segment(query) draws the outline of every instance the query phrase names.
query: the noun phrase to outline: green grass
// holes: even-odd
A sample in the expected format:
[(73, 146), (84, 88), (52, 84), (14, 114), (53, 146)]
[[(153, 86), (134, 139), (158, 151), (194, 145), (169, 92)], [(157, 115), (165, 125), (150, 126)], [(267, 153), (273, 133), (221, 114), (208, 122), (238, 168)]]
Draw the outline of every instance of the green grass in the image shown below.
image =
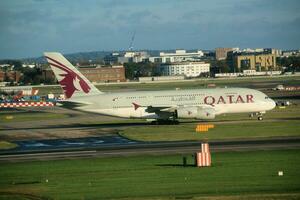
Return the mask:
[(215, 124), (215, 128), (211, 129), (207, 132), (195, 132), (196, 124), (173, 125), (155, 126), (141, 127), (129, 128), (122, 131), (120, 133), (122, 136), (133, 140), (144, 141), (171, 141), (194, 140), (201, 140), (206, 139), (211, 140), (234, 139), (243, 139), (260, 138), (282, 136), (300, 136), (300, 120), (295, 121), (269, 122), (248, 122), (250, 123), (241, 122), (233, 124), (222, 124), (208, 123), (211, 124)]
[[(248, 195), (262, 195), (293, 194), (300, 199), (300, 174), (299, 167), (300, 163), (299, 150), (280, 150), (276, 151), (233, 152), (213, 153), (212, 158), (213, 166), (208, 168), (184, 167), (181, 166), (182, 156), (178, 155), (168, 156), (145, 156), (110, 158), (101, 158), (73, 160), (49, 161), (39, 161), (23, 163), (2, 163), (0, 166), (0, 199), (6, 199), (9, 195), (24, 194), (53, 199), (87, 199), (152, 198), (166, 199), (171, 198), (185, 198), (189, 199), (194, 197), (213, 196), (225, 197), (229, 195), (247, 196)], [(284, 176), (280, 177), (276, 174), (282, 169)], [(189, 162), (192, 163), (192, 157), (189, 157)]]
[(27, 112), (29, 113), (19, 112), (11, 113), (5, 112), (7, 113), (0, 113), (0, 123), (11, 122), (30, 121), (39, 120), (54, 119), (58, 119), (67, 117), (68, 115), (57, 113), (38, 112)]
[(16, 148), (18, 145), (10, 142), (5, 141), (1, 141), (0, 139), (0, 150), (4, 150)]

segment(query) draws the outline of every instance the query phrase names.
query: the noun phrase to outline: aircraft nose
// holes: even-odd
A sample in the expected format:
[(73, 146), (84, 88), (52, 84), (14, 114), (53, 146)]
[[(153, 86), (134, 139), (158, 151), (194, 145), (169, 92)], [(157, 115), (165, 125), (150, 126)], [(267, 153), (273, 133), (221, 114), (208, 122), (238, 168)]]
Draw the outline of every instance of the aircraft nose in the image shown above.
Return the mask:
[(269, 106), (270, 104), (270, 110), (274, 109), (276, 106), (276, 104), (274, 100), (270, 99)]

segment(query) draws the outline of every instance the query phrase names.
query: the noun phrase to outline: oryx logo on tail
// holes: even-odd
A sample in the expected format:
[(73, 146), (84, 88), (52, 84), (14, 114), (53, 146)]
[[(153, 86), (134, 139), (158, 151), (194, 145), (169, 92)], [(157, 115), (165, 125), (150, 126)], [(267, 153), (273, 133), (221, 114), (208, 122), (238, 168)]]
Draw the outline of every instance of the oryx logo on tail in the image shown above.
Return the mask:
[(66, 98), (71, 98), (75, 91), (82, 91), (85, 93), (89, 93), (91, 89), (89, 85), (80, 76), (63, 64), (54, 59), (47, 56), (45, 57), (48, 59), (49, 63), (52, 67), (55, 67), (65, 72), (58, 75), (61, 77), (61, 80), (58, 80), (66, 96)]

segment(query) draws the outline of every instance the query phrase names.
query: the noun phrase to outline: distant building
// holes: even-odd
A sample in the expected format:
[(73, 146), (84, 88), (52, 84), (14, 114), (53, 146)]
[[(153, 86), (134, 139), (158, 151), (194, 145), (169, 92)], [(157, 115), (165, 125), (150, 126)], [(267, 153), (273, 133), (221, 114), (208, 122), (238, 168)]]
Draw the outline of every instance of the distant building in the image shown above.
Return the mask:
[(216, 48), (215, 50), (216, 60), (225, 60), (227, 57), (227, 53), (232, 51), (236, 51), (240, 49), (236, 48)]
[(245, 48), (247, 49), (239, 50), (235, 50), (234, 53), (238, 53), (251, 54), (273, 54), (277, 57), (281, 56), (282, 55), (282, 51), (280, 49), (268, 48), (255, 48), (257, 49)]
[[(89, 67), (91, 66), (85, 67), (79, 67), (78, 69), (86, 78), (92, 82), (121, 82), (126, 81), (125, 74), (125, 70), (123, 66), (121, 65), (122, 66), (104, 67)], [(56, 80), (55, 76), (52, 70), (50, 68), (49, 69), (45, 69), (42, 73), (45, 80)]]
[(275, 55), (277, 57), (281, 57), (282, 55), (282, 50), (280, 49), (271, 49), (271, 52), (270, 53)]
[(129, 51), (131, 52), (125, 52), (124, 56), (120, 56), (119, 55), (118, 60), (117, 62), (121, 64), (133, 62), (134, 63), (146, 62), (150, 60), (149, 59), (150, 55), (146, 52), (145, 51), (137, 52)]
[(300, 56), (300, 50), (289, 50), (287, 51), (283, 51), (281, 56), (284, 57), (296, 56)]
[(234, 67), (240, 71), (245, 70), (254, 70), (258, 71), (273, 70), (277, 68), (276, 63), (276, 58), (275, 54), (263, 54), (265, 53), (260, 54), (250, 53), (252, 54), (247, 53), (249, 54), (238, 53), (240, 54), (234, 54), (232, 57), (232, 62)]
[(126, 81), (125, 74), (125, 70), (123, 66), (115, 66), (111, 67), (106, 67), (88, 68), (79, 68), (79, 70), (86, 78), (92, 82), (122, 82)]
[(200, 76), (201, 73), (209, 73), (210, 71), (210, 65), (209, 63), (199, 62), (181, 62), (179, 63), (169, 63), (163, 64), (160, 66), (160, 70), (162, 74), (166, 76), (183, 75), (187, 77), (195, 77)]
[(154, 57), (150, 57), (149, 60), (150, 62), (157, 63), (170, 63), (179, 62), (196, 61), (200, 61), (201, 57), (205, 56), (204, 55), (204, 53), (200, 50), (199, 50), (196, 52), (188, 52), (185, 50), (176, 50), (175, 53), (170, 53), (160, 52), (160, 56)]
[(36, 64), (22, 64), (22, 67), (35, 68), (36, 66)]
[(18, 71), (10, 71), (4, 72), (0, 71), (0, 82), (5, 82), (3, 81), (18, 83), (20, 80), (22, 74)]
[(5, 72), (1, 71), (0, 72), (0, 82), (4, 82), (5, 80)]

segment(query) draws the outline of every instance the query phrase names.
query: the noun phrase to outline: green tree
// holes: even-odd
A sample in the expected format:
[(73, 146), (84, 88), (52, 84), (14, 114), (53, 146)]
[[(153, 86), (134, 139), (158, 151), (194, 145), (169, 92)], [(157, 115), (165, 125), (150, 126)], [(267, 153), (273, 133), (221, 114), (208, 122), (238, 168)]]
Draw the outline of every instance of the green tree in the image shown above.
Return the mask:
[(134, 80), (138, 78), (138, 77), (147, 76), (156, 76), (160, 74), (158, 70), (158, 64), (151, 63), (147, 62), (143, 62), (139, 63), (126, 63), (124, 64), (125, 70), (125, 75), (127, 79)]
[(288, 72), (299, 72), (300, 70), (300, 57), (298, 56), (292, 56), (290, 57), (278, 57), (276, 61), (277, 61), (277, 65), (281, 68), (285, 68), (285, 71)]

